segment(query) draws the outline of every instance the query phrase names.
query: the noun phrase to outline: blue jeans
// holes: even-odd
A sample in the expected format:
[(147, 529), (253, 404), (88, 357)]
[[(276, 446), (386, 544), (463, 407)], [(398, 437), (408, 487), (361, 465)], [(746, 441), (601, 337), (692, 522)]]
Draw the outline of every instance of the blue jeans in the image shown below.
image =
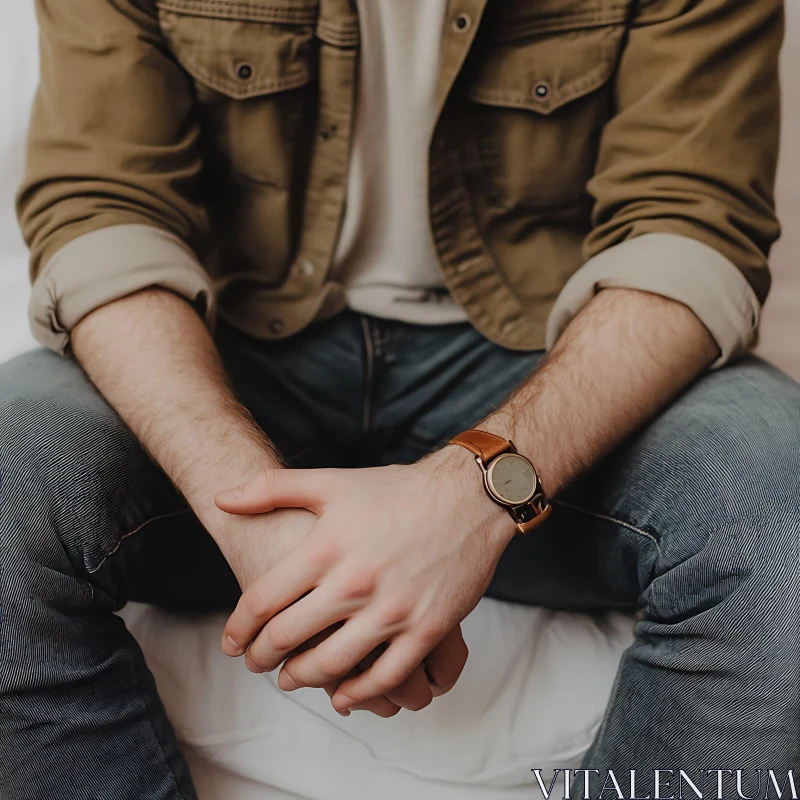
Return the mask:
[[(514, 539), (501, 561), (489, 593), (504, 600), (569, 609), (641, 607), (635, 641), (623, 656), (602, 727), (585, 760), (587, 768), (641, 771), (638, 795), (652, 793), (652, 769), (787, 769), (800, 766), (800, 387), (776, 369), (753, 357), (704, 377), (675, 404), (557, 499), (549, 524), (532, 536)], [(74, 362), (40, 350), (0, 366), (0, 798), (14, 800), (194, 799), (192, 781), (138, 646), (114, 612), (133, 598), (185, 611), (232, 608), (239, 587), (211, 538)], [(345, 313), (282, 343), (261, 343), (223, 326), (217, 342), (241, 398), (293, 466), (355, 466), (413, 461), (488, 414), (535, 368), (542, 354), (507, 351), (485, 340), (469, 325), (418, 327)]]

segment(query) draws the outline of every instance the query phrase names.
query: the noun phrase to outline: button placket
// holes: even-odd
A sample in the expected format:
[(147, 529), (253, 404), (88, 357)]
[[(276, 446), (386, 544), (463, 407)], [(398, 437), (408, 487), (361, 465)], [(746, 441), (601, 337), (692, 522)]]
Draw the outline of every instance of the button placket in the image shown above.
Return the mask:
[(314, 146), (310, 156), (297, 250), (288, 278), (278, 292), (293, 311), (283, 319), (270, 320), (267, 324), (272, 336), (289, 336), (312, 320), (322, 308), (329, 315), (335, 307), (343, 307), (347, 304), (341, 287), (328, 281), (331, 262), (338, 238), (344, 211), (355, 99), (359, 36), (354, 4), (351, 23), (347, 27), (342, 21), (351, 7), (350, 0), (327, 0), (321, 4), (317, 32), (320, 41), (318, 71), (318, 103)]

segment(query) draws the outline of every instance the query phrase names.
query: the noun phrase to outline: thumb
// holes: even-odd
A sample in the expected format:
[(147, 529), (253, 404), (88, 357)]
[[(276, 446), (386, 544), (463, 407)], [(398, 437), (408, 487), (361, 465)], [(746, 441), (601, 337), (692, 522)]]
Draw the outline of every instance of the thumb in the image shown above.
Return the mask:
[(237, 487), (218, 492), (215, 496), (215, 503), (219, 509), (231, 514), (244, 515), (266, 513), (279, 508), (305, 508), (315, 513), (320, 514), (328, 495), (330, 480), (330, 470), (265, 469), (249, 481)]

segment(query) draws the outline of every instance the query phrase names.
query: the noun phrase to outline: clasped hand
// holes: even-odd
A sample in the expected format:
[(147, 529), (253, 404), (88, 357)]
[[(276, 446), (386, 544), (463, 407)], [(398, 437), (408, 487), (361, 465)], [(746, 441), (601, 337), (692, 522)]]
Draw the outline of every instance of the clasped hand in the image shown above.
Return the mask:
[[(388, 700), (394, 714), (401, 706), (417, 710), (454, 686), (466, 663), (467, 651), (459, 624), (472, 611), (487, 588), (501, 554), (514, 532), (509, 518), (480, 491), (468, 453), (448, 447), (412, 465), (362, 469), (266, 470), (239, 488), (219, 493), (214, 500), (221, 511), (237, 515), (265, 514), (280, 508), (305, 508), (317, 517), (311, 531), (284, 559), (248, 585), (225, 627), (222, 649), (231, 657), (244, 655), (252, 672), (272, 671), (283, 664), (277, 683), (286, 692), (302, 687), (326, 687), (335, 710), (344, 716), (354, 709), (375, 710), (378, 699)], [(385, 703), (377, 713), (389, 717)]]

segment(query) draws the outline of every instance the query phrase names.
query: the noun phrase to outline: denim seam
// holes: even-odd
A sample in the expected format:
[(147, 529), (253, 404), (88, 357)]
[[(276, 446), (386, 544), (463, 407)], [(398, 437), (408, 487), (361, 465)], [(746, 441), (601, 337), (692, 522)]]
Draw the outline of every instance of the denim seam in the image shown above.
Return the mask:
[(99, 570), (103, 565), (119, 548), (124, 540), (134, 535), (151, 523), (157, 521), (170, 518), (188, 512), (189, 508), (183, 508), (176, 511), (154, 516), (148, 519), (143, 522), (133, 530), (121, 536), (114, 548), (105, 555), (99, 564), (95, 567), (87, 570), (89, 574), (93, 574)]
[(654, 543), (660, 554), (660, 547), (657, 538), (652, 534), (629, 523), (611, 516), (596, 512), (568, 502), (560, 500), (556, 500), (553, 505), (559, 505), (588, 515), (593, 517), (614, 523), (621, 526), (646, 538)]

